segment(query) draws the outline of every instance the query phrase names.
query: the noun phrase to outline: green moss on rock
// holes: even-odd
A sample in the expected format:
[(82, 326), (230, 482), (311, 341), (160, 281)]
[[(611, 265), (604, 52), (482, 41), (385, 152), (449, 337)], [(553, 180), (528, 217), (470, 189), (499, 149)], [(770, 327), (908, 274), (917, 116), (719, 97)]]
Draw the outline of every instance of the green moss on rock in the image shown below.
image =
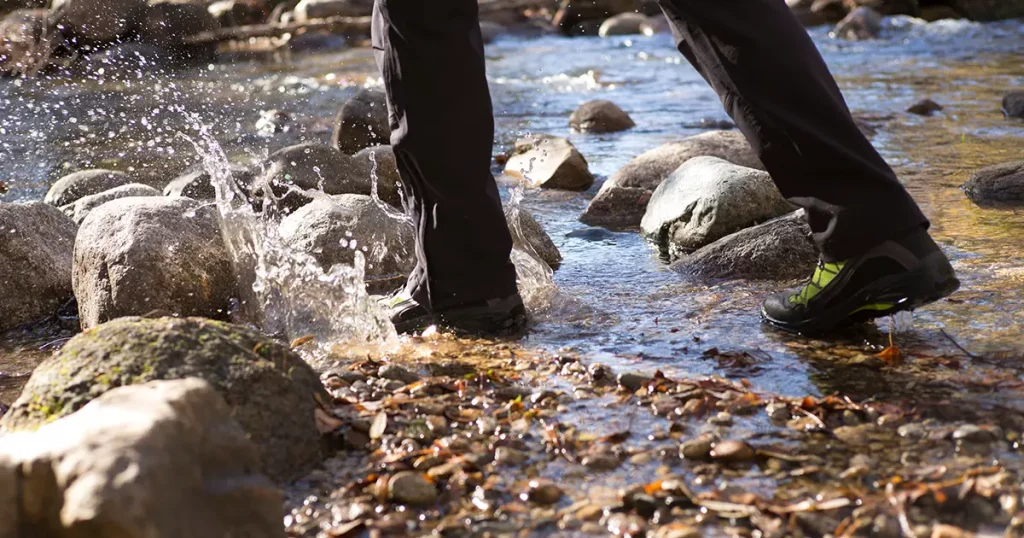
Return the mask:
[(158, 319), (122, 318), (83, 333), (69, 341), (63, 349), (36, 369), (20, 397), (0, 422), (3, 430), (30, 430), (74, 412), (105, 392), (117, 387), (154, 381), (199, 377), (214, 385), (232, 409), (234, 416), (258, 446), (267, 474), (280, 481), (299, 477), (320, 462), (323, 446), (313, 416), (317, 398), (328, 398), (316, 373), (286, 345), (246, 327), (199, 318), (166, 318)]

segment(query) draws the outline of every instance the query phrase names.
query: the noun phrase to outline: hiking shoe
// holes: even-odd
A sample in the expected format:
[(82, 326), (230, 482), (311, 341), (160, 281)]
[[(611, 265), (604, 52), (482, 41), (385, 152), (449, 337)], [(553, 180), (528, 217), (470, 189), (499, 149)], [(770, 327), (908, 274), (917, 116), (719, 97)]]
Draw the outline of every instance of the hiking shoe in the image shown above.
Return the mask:
[(898, 312), (912, 310), (946, 297), (958, 289), (960, 284), (948, 259), (923, 228), (897, 240), (886, 241), (861, 256), (837, 263), (819, 262), (809, 282), (798, 290), (771, 295), (762, 303), (762, 318), (774, 326), (788, 331), (806, 334), (823, 333)]
[(431, 312), (407, 294), (400, 292), (382, 303), (388, 308), (391, 320), (400, 334), (404, 334), (421, 331), (433, 325), (452, 330), (458, 333), (473, 335), (496, 335), (513, 332), (526, 326), (526, 310), (519, 293), (507, 297), (466, 303)]

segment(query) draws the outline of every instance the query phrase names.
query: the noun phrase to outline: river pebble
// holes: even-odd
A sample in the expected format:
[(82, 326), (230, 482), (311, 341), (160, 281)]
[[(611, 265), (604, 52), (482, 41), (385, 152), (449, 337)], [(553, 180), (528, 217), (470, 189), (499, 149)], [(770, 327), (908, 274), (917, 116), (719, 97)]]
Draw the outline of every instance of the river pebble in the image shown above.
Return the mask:
[(438, 492), (436, 488), (421, 472), (404, 471), (395, 475), (387, 482), (387, 498), (395, 503), (423, 506), (432, 504), (437, 500)]

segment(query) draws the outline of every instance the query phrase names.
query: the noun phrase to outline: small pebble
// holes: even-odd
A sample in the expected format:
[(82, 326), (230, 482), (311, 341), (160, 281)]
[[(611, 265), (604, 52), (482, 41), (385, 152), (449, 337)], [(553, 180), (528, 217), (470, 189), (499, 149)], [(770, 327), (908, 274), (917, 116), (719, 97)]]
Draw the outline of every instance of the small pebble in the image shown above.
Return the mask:
[(635, 392), (650, 382), (651, 378), (634, 373), (623, 373), (618, 376), (618, 384), (631, 392)]
[(494, 460), (497, 464), (510, 466), (515, 465), (519, 465), (527, 461), (528, 457), (526, 453), (509, 447), (500, 447), (495, 450)]
[(688, 460), (706, 461), (711, 459), (711, 453), (715, 443), (715, 439), (709, 436), (704, 436), (685, 442), (681, 445), (680, 452), (681, 457)]
[(435, 486), (427, 480), (421, 472), (404, 471), (392, 476), (387, 485), (387, 496), (389, 500), (401, 504), (407, 504), (419, 506), (424, 506), (432, 504), (437, 500), (438, 492)]
[(596, 454), (583, 457), (582, 464), (586, 467), (598, 470), (612, 470), (618, 467), (621, 462), (617, 457), (609, 454)]
[(382, 378), (401, 382), (405, 384), (410, 384), (419, 380), (420, 376), (396, 364), (388, 364), (380, 367), (378, 371), (378, 376)]
[(710, 456), (715, 460), (730, 463), (750, 462), (756, 458), (756, 451), (748, 444), (741, 441), (727, 440), (715, 444)]
[(956, 429), (953, 433), (953, 439), (962, 442), (981, 443), (992, 442), (996, 440), (996, 435), (990, 430), (984, 429), (975, 425), (965, 425)]
[(524, 499), (538, 504), (547, 505), (555, 504), (563, 497), (564, 493), (562, 489), (549, 480), (534, 479), (529, 482), (528, 489)]

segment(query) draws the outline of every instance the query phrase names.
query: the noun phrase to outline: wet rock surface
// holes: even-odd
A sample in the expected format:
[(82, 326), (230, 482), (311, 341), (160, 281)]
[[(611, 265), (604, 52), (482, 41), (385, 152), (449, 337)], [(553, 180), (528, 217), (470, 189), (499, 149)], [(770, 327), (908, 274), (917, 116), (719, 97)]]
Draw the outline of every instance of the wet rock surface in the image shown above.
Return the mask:
[(69, 206), (65, 206), (76, 223), (80, 225), (93, 210), (111, 201), (123, 198), (161, 196), (161, 192), (150, 186), (136, 183), (132, 183), (110, 189), (97, 194), (82, 197)]
[(231, 415), (231, 410), (210, 384), (196, 379), (148, 383), (109, 391), (75, 414), (44, 426), (36, 432), (7, 435), (0, 439), (0, 514), (0, 535), (72, 537), (87, 529), (90, 536), (135, 538), (164, 536), (277, 538), (283, 536), (279, 513), (282, 495), (260, 471), (258, 451)]
[(571, 116), (569, 122), (571, 127), (576, 131), (588, 133), (602, 133), (622, 131), (634, 127), (635, 123), (628, 114), (611, 101), (603, 100), (595, 100), (582, 104)]
[(127, 318), (108, 323), (74, 338), (58, 353), (37, 368), (19, 398), (0, 422), (5, 431), (30, 430), (74, 412), (99, 396), (118, 387), (160, 380), (172, 380), (198, 377), (212, 384), (227, 403), (232, 417), (240, 424), (257, 447), (264, 471), (275, 480), (288, 480), (303, 474), (320, 462), (323, 449), (313, 415), (326, 397), (316, 375), (309, 366), (286, 346), (245, 327), (196, 318), (184, 319), (163, 318), (159, 319)]
[(562, 256), (558, 248), (543, 227), (530, 212), (522, 208), (516, 208), (512, 210), (506, 207), (505, 214), (507, 223), (515, 241), (528, 245), (540, 259), (553, 269), (557, 269), (562, 261)]
[(836, 36), (852, 40), (861, 40), (877, 38), (881, 30), (882, 15), (870, 7), (862, 6), (851, 11), (843, 20), (838, 23), (834, 32)]
[(689, 160), (670, 175), (654, 192), (641, 223), (641, 233), (658, 248), (664, 258), (675, 259), (735, 232), (793, 211), (794, 207), (783, 198), (766, 172), (735, 165), (716, 157), (697, 157)]
[(335, 128), (332, 144), (345, 154), (352, 154), (369, 147), (390, 144), (390, 126), (385, 92), (380, 90), (364, 89), (359, 91), (348, 100), (341, 108), (335, 121)]
[(52, 317), (64, 303), (72, 298), (72, 258), (77, 227), (73, 220), (51, 205), (39, 202), (16, 204), (0, 202), (0, 294), (0, 331)]
[(1001, 110), (1007, 118), (1013, 118), (1024, 119), (1024, 91), (1015, 91), (1009, 93), (1003, 98)]
[(601, 37), (606, 37), (622, 35), (630, 35), (643, 33), (642, 28), (643, 24), (647, 22), (647, 17), (639, 13), (622, 13), (605, 20), (601, 25), (597, 34)]
[(310, 255), (326, 271), (336, 264), (353, 265), (358, 251), (365, 261), (365, 273), (368, 286), (374, 291), (398, 288), (415, 265), (415, 232), (410, 222), (401, 214), (390, 214), (379, 206), (368, 195), (346, 194), (321, 198), (302, 207), (284, 219), (279, 228), (286, 245), (293, 250)]
[(508, 160), (505, 167), (505, 173), (533, 187), (578, 191), (584, 191), (594, 183), (594, 178), (584, 157), (567, 139), (546, 135), (524, 137), (516, 141), (512, 156)]
[(678, 259), (672, 266), (672, 270), (688, 275), (709, 279), (785, 280), (803, 277), (810, 274), (818, 258), (818, 252), (810, 237), (810, 229), (801, 211), (729, 235)]
[(734, 131), (712, 131), (660, 146), (633, 159), (614, 174), (603, 185), (580, 218), (582, 222), (595, 226), (603, 226), (615, 229), (631, 228), (639, 225), (646, 210), (646, 205), (656, 188), (681, 165), (694, 157), (703, 156), (717, 157), (738, 165), (763, 170), (763, 166), (741, 133)]
[(984, 168), (974, 173), (971, 177), (962, 187), (968, 198), (979, 205), (1019, 205), (1024, 204), (1024, 161), (1006, 163)]
[(51, 186), (44, 199), (46, 203), (59, 207), (71, 204), (83, 197), (100, 193), (116, 187), (133, 183), (131, 177), (126, 174), (116, 171), (101, 169), (80, 171), (63, 177)]
[[(216, 200), (216, 191), (208, 171), (201, 168), (186, 172), (174, 179), (163, 188), (163, 195), (174, 197), (185, 197), (197, 200)], [(253, 181), (254, 173), (247, 168), (239, 166), (233, 166), (229, 172), (231, 179), (240, 190), (247, 192)]]
[[(333, 146), (309, 143), (288, 147), (271, 154), (264, 166), (264, 171), (253, 184), (252, 191), (254, 197), (260, 198), (270, 192), (284, 209), (294, 210), (310, 202), (317, 193), (332, 195), (345, 194), (359, 194), (369, 196), (373, 191), (374, 185), (370, 172), (370, 162), (368, 158), (346, 155)], [(388, 177), (380, 173), (377, 184), (378, 196), (389, 203), (398, 203), (398, 184), (389, 184), (380, 178)]]
[(75, 240), (73, 286), (78, 302), (82, 327), (87, 329), (121, 316), (142, 316), (157, 311), (167, 315), (189, 316), (193, 314), (223, 319), (228, 314), (230, 299), (237, 295), (235, 274), (220, 232), (215, 208), (186, 198), (134, 197), (110, 201), (94, 209), (84, 221)]

